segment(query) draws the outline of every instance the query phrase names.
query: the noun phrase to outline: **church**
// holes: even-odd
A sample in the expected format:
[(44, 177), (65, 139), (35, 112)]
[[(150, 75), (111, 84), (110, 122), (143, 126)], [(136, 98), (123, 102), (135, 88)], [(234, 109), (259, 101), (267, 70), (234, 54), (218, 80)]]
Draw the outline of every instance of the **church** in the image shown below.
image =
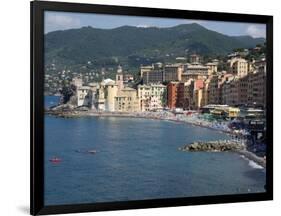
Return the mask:
[[(105, 79), (99, 83), (91, 83), (86, 86), (81, 85), (77, 86), (77, 106), (85, 105), (88, 104), (92, 109), (97, 111), (116, 112), (140, 112), (140, 104), (136, 89), (128, 87), (124, 84), (124, 76), (123, 71), (121, 66), (119, 65), (117, 69), (115, 81), (111, 79)], [(73, 81), (77, 84), (77, 79)]]

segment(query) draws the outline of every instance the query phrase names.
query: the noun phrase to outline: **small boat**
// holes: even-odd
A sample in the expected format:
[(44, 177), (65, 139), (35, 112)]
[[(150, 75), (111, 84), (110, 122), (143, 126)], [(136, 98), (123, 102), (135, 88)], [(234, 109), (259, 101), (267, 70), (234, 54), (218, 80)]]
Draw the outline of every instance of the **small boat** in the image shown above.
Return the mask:
[(95, 150), (76, 150), (74, 151), (78, 153), (89, 154), (94, 154), (98, 152)]
[(57, 157), (54, 157), (49, 160), (49, 161), (53, 163), (60, 163), (62, 160), (61, 159)]
[(91, 154), (94, 154), (98, 151), (94, 150), (88, 150), (87, 152)]

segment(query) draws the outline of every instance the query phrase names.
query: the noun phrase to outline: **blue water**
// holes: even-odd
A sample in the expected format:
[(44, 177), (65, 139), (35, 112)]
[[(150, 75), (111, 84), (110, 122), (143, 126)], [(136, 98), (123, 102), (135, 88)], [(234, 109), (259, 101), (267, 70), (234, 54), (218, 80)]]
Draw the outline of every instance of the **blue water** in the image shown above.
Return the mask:
[(44, 106), (45, 108), (49, 108), (58, 104), (59, 104), (60, 100), (60, 97), (58, 96), (45, 96), (44, 101)]
[[(45, 116), (45, 205), (72, 204), (150, 199), (197, 196), (245, 193), (264, 192), (265, 178), (265, 169), (256, 169), (249, 165), (249, 161), (245, 160), (235, 153), (182, 152), (177, 148), (195, 140), (205, 140), (228, 139), (227, 135), (211, 130), (186, 124), (155, 120), (108, 117), (104, 118), (91, 117), (67, 119)], [(62, 163), (54, 164), (48, 160), (55, 156), (61, 157)], [(98, 152), (94, 155), (76, 152), (78, 150), (83, 152), (94, 148)], [(56, 98), (46, 97), (46, 106)]]

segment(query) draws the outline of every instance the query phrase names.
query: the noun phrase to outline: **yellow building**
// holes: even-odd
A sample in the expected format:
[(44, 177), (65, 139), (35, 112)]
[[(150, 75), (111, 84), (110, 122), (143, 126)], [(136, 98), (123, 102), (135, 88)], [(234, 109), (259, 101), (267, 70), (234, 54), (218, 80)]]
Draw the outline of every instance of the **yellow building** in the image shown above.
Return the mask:
[(119, 92), (115, 98), (115, 111), (120, 112), (136, 112), (140, 111), (139, 100), (137, 96), (137, 92), (136, 89), (125, 87)]
[(106, 84), (106, 94), (105, 99), (106, 97), (105, 106), (105, 110), (110, 112), (114, 112), (115, 110), (115, 97), (117, 96), (118, 90), (118, 85), (114, 82), (110, 82)]
[(219, 106), (209, 112), (214, 116), (219, 117), (235, 118), (239, 116), (240, 110), (239, 108), (226, 106), (223, 106), (219, 107)]
[(236, 57), (229, 60), (228, 59), (228, 64), (229, 72), (239, 77), (243, 77), (247, 75), (248, 73), (248, 63), (246, 59)]

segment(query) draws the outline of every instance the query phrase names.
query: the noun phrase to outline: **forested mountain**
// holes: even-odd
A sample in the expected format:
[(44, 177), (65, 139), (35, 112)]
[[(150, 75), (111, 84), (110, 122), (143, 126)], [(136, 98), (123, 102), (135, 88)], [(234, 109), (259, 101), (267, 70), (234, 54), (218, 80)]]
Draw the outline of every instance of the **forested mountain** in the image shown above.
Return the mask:
[(168, 56), (181, 56), (193, 53), (208, 55), (216, 54), (217, 55), (223, 55), (237, 48), (251, 48), (258, 44), (265, 43), (265, 38), (253, 38), (249, 36), (229, 36), (213, 31), (209, 30), (198, 24), (185, 24), (167, 28), (150, 27), (144, 28), (129, 26), (124, 26), (112, 29), (99, 29), (91, 27), (83, 27), (79, 29), (74, 29), (50, 32), (45, 35), (45, 59), (47, 64), (53, 62), (69, 65), (82, 64), (88, 61), (100, 61), (104, 63), (113, 63), (110, 61), (118, 61), (118, 59), (126, 59), (145, 58), (149, 57), (156, 58), (164, 58)]

